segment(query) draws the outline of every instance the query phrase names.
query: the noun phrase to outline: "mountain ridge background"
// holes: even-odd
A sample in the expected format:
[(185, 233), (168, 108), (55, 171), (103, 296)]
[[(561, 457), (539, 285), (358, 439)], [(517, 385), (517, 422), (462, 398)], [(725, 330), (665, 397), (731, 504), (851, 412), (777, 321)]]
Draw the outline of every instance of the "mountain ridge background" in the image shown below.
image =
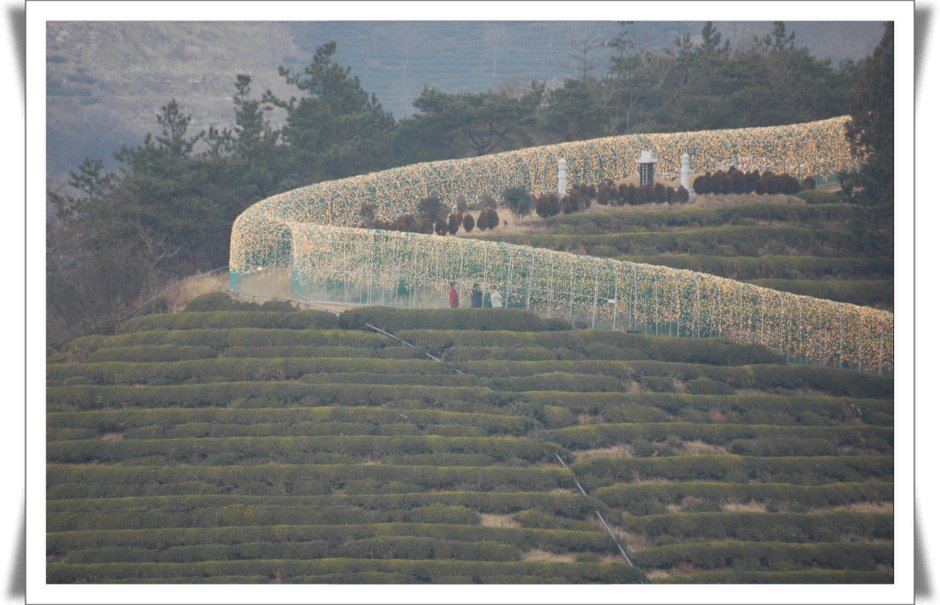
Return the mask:
[[(193, 115), (189, 132), (228, 127), (234, 123), (233, 94), (236, 74), (252, 76), (252, 96), (259, 99), (267, 88), (283, 99), (300, 94), (278, 74), (278, 65), (301, 73), (318, 46), (336, 40), (336, 62), (351, 68), (351, 73), (399, 120), (414, 112), (411, 103), (425, 84), (447, 92), (514, 91), (536, 78), (558, 87), (567, 78), (604, 75), (613, 49), (602, 44), (623, 30), (617, 21), (485, 21), (463, 22), (429, 21), (209, 22), (160, 21), (156, 22), (91, 21), (87, 22), (50, 22), (47, 27), (46, 85), (47, 89), (47, 178), (54, 183), (64, 183), (84, 157), (101, 158), (111, 170), (118, 166), (112, 155), (121, 145), (140, 145), (146, 133), (159, 131), (155, 118), (161, 106), (175, 98), (184, 113)], [(795, 34), (795, 44), (820, 58), (860, 60), (869, 54), (881, 37), (881, 22), (822, 22), (800, 21), (786, 24)], [(674, 39), (687, 33), (697, 42), (703, 21), (635, 22), (627, 27), (635, 46), (656, 52), (671, 46)], [(715, 27), (734, 48), (771, 33), (772, 21), (715, 21)], [(270, 117), (275, 124), (284, 118), (275, 111)]]

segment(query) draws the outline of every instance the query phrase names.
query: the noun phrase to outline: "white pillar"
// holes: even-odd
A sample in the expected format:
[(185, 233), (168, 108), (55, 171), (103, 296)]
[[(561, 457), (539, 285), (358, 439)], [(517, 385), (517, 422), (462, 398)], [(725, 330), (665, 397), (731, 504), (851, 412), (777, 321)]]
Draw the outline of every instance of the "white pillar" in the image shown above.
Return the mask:
[(567, 192), (567, 165), (565, 159), (561, 158), (558, 162), (558, 188), (557, 192), (559, 198), (563, 198)]
[(696, 196), (690, 182), (691, 177), (690, 176), (691, 172), (690, 167), (690, 157), (687, 153), (683, 153), (680, 158), (680, 163), (681, 167), (680, 174), (680, 183), (682, 187), (688, 191), (690, 201)]

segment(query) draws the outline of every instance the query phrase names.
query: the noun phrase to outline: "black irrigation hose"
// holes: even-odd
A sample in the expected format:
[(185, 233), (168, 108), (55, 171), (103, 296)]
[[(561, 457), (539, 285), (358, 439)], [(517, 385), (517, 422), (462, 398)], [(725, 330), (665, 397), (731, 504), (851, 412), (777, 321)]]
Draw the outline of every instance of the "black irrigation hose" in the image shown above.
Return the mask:
[[(633, 568), (634, 566), (625, 551), (607, 523), (599, 511), (595, 509), (596, 514), (628, 564)], [(387, 331), (368, 323), (364, 323), (367, 327), (414, 349), (418, 350), (417, 346)], [(570, 471), (574, 474), (556, 451), (555, 455), (558, 460), (565, 469)], [(588, 495), (576, 478), (574, 478), (575, 483), (583, 495), (587, 497)], [(430, 354), (425, 352), (426, 356), (438, 362), (448, 365), (446, 362)], [(451, 366), (457, 373), (464, 374), (459, 368)], [(484, 386), (483, 388), (495, 393), (490, 387)], [(513, 402), (507, 402), (514, 408)]]

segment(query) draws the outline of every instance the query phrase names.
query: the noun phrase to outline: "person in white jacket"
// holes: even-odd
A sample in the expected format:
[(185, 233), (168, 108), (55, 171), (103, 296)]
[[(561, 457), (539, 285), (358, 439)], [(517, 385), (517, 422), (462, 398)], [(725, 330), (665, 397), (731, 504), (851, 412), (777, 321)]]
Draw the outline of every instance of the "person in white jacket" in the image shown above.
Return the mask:
[(490, 299), (492, 308), (501, 308), (503, 305), (502, 297), (498, 290), (497, 286), (493, 285), (490, 295)]

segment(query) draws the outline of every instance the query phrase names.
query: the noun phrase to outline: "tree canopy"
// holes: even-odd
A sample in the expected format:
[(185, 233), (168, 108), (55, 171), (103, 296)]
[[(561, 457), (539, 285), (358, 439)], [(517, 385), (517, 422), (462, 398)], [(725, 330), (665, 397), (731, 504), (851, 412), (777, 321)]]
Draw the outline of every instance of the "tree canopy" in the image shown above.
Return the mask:
[(477, 156), (531, 146), (639, 132), (669, 132), (776, 125), (816, 120), (847, 114), (851, 106), (856, 129), (849, 133), (855, 149), (867, 162), (857, 185), (872, 199), (890, 199), (893, 109), (889, 103), (892, 87), (893, 29), (863, 66), (847, 60), (836, 67), (812, 57), (779, 22), (769, 34), (741, 48), (733, 48), (712, 23), (704, 25), (698, 44), (688, 35), (676, 38), (672, 49), (650, 53), (633, 36), (630, 23), (623, 23), (621, 32), (612, 40), (584, 42), (612, 49), (606, 72), (600, 76), (596, 65), (579, 64), (577, 75), (557, 85), (523, 79), (486, 92), (446, 92), (428, 85), (414, 101), (415, 114), (397, 121), (350, 70), (335, 61), (336, 42), (322, 44), (301, 72), (279, 67), (279, 73), (298, 93), (285, 100), (266, 90), (259, 99), (252, 94), (250, 74), (235, 75), (231, 126), (191, 133), (192, 116), (173, 98), (156, 114), (156, 133), (146, 134), (143, 144), (114, 151), (121, 168), (114, 174), (106, 174), (102, 160), (87, 157), (70, 175), (69, 189), (47, 188), (53, 212), (47, 231), (48, 324), (50, 341), (66, 339), (112, 321), (181, 276), (226, 264), (232, 222), (247, 206), (276, 193), (313, 183), (421, 162)]

